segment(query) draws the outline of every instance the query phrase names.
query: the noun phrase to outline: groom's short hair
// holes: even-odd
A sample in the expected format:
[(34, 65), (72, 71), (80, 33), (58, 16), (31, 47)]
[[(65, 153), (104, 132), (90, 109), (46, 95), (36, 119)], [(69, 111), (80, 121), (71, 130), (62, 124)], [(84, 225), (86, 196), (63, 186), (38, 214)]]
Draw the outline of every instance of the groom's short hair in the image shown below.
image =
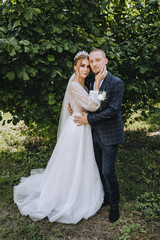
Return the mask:
[(101, 52), (102, 53), (104, 58), (106, 58), (106, 56), (105, 52), (101, 49), (93, 49), (90, 53), (90, 54), (94, 52)]

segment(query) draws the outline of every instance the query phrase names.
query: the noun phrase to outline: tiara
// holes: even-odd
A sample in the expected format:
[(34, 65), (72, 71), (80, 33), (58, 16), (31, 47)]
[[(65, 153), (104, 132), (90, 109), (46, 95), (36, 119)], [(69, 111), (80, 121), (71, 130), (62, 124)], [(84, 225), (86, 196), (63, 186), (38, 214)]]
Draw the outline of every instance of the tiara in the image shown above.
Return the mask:
[(82, 55), (86, 56), (90, 57), (89, 56), (88, 52), (87, 52), (83, 50), (83, 51), (78, 52), (74, 58), (74, 60), (80, 56)]

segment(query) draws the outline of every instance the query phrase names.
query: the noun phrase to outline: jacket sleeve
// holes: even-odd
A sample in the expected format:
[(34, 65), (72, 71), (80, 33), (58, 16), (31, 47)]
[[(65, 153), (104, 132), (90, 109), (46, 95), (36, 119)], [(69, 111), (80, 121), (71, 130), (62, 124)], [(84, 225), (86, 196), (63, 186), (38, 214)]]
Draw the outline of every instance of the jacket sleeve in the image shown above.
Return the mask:
[(78, 104), (80, 106), (84, 109), (88, 111), (93, 112), (97, 110), (100, 106), (100, 101), (98, 99), (98, 91), (92, 90), (88, 93), (80, 84), (76, 82), (72, 82), (69, 87), (69, 91), (71, 95), (75, 98), (75, 100)]
[(88, 120), (89, 124), (93, 125), (94, 124), (105, 121), (106, 119), (110, 119), (114, 118), (117, 113), (121, 111), (121, 106), (123, 99), (124, 90), (123, 86), (123, 82), (120, 80), (116, 82), (112, 89), (111, 98), (111, 99), (107, 108), (100, 112), (96, 113), (89, 113), (88, 116)]

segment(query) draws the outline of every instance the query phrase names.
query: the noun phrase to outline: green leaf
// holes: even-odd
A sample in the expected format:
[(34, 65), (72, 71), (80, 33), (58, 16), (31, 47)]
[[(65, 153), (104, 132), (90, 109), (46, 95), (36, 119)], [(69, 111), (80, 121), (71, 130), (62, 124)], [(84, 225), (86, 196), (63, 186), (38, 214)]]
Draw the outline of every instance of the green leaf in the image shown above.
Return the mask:
[(64, 15), (65, 14), (58, 14), (58, 19), (61, 19), (59, 20), (63, 19)]
[(5, 32), (5, 28), (4, 27), (0, 27), (0, 31)]
[(6, 42), (6, 40), (4, 39), (0, 39), (0, 49), (5, 49), (7, 45)]
[(76, 53), (77, 51), (77, 47), (76, 46), (72, 46), (72, 53)]
[(93, 17), (93, 12), (89, 12), (88, 17), (91, 18)]
[(29, 80), (29, 77), (27, 73), (25, 71), (23, 74), (23, 80)]
[(48, 61), (54, 61), (55, 59), (56, 58), (52, 55), (48, 55), (47, 57)]
[(30, 10), (26, 11), (24, 14), (24, 17), (26, 20), (27, 21), (31, 20), (33, 16), (33, 15), (32, 11), (28, 11)]
[(28, 100), (24, 100), (24, 105), (28, 105)]
[(11, 81), (15, 79), (15, 73), (13, 72), (8, 72), (6, 75), (7, 78)]
[(89, 34), (90, 37), (94, 40), (96, 38), (93, 34)]
[(34, 28), (32, 29), (41, 35), (43, 34), (43, 29), (38, 27), (36, 27)]
[(48, 103), (50, 104), (48, 105), (52, 105), (56, 102), (55, 101), (54, 99), (49, 99)]
[(38, 8), (33, 8), (34, 12), (38, 14), (41, 14), (41, 10)]
[(30, 48), (25, 46), (24, 47), (24, 52), (29, 52), (30, 50)]
[(159, 64), (160, 62), (160, 56), (158, 56), (160, 55), (156, 56), (156, 59)]
[(16, 55), (15, 49), (13, 47), (10, 53), (10, 56), (12, 56)]
[(102, 37), (99, 42), (100, 42), (100, 44), (106, 43), (107, 41), (107, 37), (105, 36), (106, 37)]
[(62, 78), (63, 76), (57, 69), (56, 71)]
[(54, 98), (54, 94), (53, 93), (49, 93), (48, 95), (49, 99), (50, 99)]
[(127, 90), (134, 90), (138, 92), (138, 88), (135, 86), (131, 84), (128, 84), (127, 86)]
[(22, 50), (20, 46), (18, 45), (14, 45), (14, 49), (18, 52), (22, 52)]
[(28, 27), (28, 23), (26, 21), (22, 20), (22, 24), (24, 27)]
[(113, 59), (115, 56), (116, 55), (111, 52), (108, 53), (109, 58)]
[(140, 70), (139, 70), (141, 74), (142, 74), (146, 73), (149, 69), (149, 67), (143, 66), (145, 67), (140, 67)]
[(73, 67), (73, 63), (71, 61), (67, 61), (67, 65), (69, 68)]
[(37, 103), (33, 103), (32, 107), (35, 108), (37, 108)]
[(31, 43), (27, 40), (21, 40), (20, 43), (21, 44), (25, 45), (29, 45)]
[(15, 22), (13, 26), (13, 28), (17, 27), (17, 26), (21, 25), (21, 24), (20, 20), (19, 20), (15, 21)]
[(49, 93), (48, 95), (49, 99), (48, 103), (50, 104), (48, 105), (53, 105), (55, 102), (54, 96), (55, 97), (53, 93)]
[(59, 46), (58, 45), (57, 49), (59, 53), (62, 53), (63, 52), (63, 48)]
[(36, 46), (32, 48), (32, 50), (34, 53), (38, 53), (39, 51), (39, 47)]
[(85, 45), (82, 43), (77, 43), (77, 46), (83, 47)]
[(69, 47), (66, 42), (64, 45), (64, 50), (68, 50), (69, 48)]
[(51, 75), (51, 76), (53, 79), (56, 75), (56, 71), (54, 70)]
[(13, 93), (9, 93), (8, 96), (10, 99), (14, 98), (15, 94)]

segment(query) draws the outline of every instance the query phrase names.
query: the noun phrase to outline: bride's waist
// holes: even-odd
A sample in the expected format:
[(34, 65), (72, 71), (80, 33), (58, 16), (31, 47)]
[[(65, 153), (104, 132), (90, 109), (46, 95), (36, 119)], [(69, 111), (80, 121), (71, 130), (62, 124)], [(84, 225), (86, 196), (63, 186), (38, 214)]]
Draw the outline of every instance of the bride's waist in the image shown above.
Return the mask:
[(71, 115), (76, 116), (82, 116), (82, 113), (78, 112), (73, 112), (73, 114)]
[(82, 113), (78, 112), (73, 112), (73, 114), (69, 116), (71, 117), (78, 116), (82, 116)]

